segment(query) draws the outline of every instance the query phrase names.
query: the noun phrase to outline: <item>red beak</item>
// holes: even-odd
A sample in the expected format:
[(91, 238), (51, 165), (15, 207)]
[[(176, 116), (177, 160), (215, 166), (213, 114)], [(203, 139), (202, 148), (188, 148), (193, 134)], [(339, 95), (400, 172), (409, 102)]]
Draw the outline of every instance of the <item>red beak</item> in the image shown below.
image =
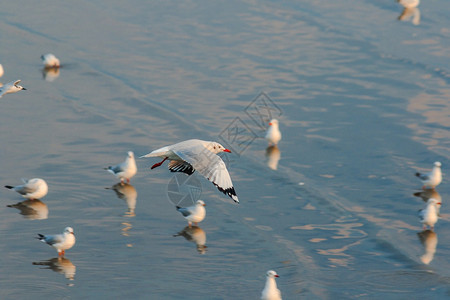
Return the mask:
[(270, 127), (272, 124), (270, 121), (269, 123)]
[(230, 153), (232, 152), (228, 149), (224, 149), (223, 152), (227, 152)]
[(279, 275), (274, 275), (275, 277), (279, 277)]

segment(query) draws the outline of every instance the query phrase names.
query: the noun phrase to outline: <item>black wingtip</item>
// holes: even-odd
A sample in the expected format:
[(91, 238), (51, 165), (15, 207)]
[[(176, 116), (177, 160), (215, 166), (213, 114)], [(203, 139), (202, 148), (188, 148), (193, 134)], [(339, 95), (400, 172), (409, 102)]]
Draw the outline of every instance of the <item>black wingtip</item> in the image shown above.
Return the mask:
[(45, 236), (41, 234), (38, 234), (38, 237), (34, 237), (37, 239), (42, 240)]
[(237, 195), (235, 191), (234, 187), (229, 188), (225, 189), (222, 188), (215, 183), (213, 181), (213, 183), (218, 189), (218, 190), (227, 195), (235, 202), (239, 204), (239, 200), (237, 199)]
[(181, 207), (180, 206), (176, 206), (176, 208), (178, 211)]
[(14, 187), (9, 185), (5, 185), (4, 187), (10, 189), (14, 188)]
[(421, 175), (422, 174), (418, 172), (414, 174), (416, 175), (414, 176), (420, 177)]

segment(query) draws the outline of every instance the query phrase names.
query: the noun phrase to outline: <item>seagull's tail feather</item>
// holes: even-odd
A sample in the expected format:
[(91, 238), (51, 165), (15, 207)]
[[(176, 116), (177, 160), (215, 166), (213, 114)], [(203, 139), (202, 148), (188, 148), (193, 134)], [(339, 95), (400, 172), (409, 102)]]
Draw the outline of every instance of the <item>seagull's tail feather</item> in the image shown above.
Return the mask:
[(109, 166), (106, 168), (103, 169), (105, 170), (114, 175), (115, 175), (115, 173), (112, 166)]
[(9, 185), (5, 185), (4, 187), (9, 189), (13, 189), (14, 187)]
[(140, 158), (153, 157), (157, 157), (165, 155), (169, 150), (168, 146), (161, 148), (153, 151), (145, 155), (138, 157)]
[(38, 239), (41, 241), (46, 242), (44, 241), (45, 237), (45, 236), (41, 234), (38, 234), (38, 237), (35, 238)]
[(417, 172), (416, 174), (415, 172), (415, 176), (419, 177), (420, 178), (421, 177), (421, 173)]

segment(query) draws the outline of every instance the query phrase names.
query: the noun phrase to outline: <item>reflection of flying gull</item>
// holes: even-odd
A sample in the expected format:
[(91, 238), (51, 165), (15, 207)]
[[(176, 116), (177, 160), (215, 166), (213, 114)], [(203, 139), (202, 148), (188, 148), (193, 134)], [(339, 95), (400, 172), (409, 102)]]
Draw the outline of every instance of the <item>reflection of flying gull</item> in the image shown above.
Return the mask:
[(127, 156), (125, 161), (119, 164), (114, 166), (110, 166), (104, 169), (114, 175), (123, 183), (125, 179), (129, 184), (131, 178), (136, 174), (137, 170), (136, 164), (135, 161), (134, 154), (132, 151), (128, 151)]
[(220, 143), (192, 139), (158, 149), (141, 157), (159, 157), (164, 159), (161, 162), (154, 164), (151, 169), (158, 167), (166, 160), (171, 160), (168, 166), (170, 171), (175, 172), (183, 172), (190, 175), (196, 170), (210, 181), (222, 192), (232, 198), (235, 202), (239, 203), (238, 199), (229, 174), (225, 164), (221, 158), (216, 154), (222, 152), (232, 152), (225, 148)]
[(177, 206), (177, 211), (179, 211), (184, 217), (188, 222), (188, 223), (190, 227), (193, 222), (195, 225), (200, 222), (205, 218), (206, 212), (205, 207), (204, 209), (205, 204), (202, 200), (198, 200), (194, 206), (192, 206), (184, 208)]
[(45, 261), (37, 262), (33, 262), (33, 266), (34, 265), (46, 266), (53, 271), (64, 275), (66, 279), (73, 280), (76, 272), (76, 267), (69, 259), (62, 257), (57, 257)]
[(437, 236), (437, 235), (434, 231), (428, 230), (424, 230), (424, 231), (417, 233), (418, 237), (425, 249), (425, 252), (420, 258), (423, 263), (428, 265), (433, 259), (436, 251), (438, 241)]
[(435, 162), (432, 171), (428, 173), (424, 174), (417, 172), (415, 175), (422, 181), (423, 185), (423, 189), (430, 188), (434, 188), (440, 184), (442, 180), (441, 166), (441, 162)]
[(419, 216), (424, 230), (426, 229), (427, 225), (430, 226), (431, 230), (433, 230), (435, 224), (438, 220), (438, 210), (437, 205), (438, 205), (442, 204), (435, 199), (431, 198), (427, 201), (427, 205), (425, 209), (423, 209), (419, 210)]
[(21, 180), (25, 183), (22, 185), (14, 186), (6, 185), (5, 187), (9, 189), (11, 189), (17, 192), (22, 195), (22, 197), (29, 199), (40, 199), (44, 197), (47, 193), (48, 192), (48, 188), (47, 183), (42, 179), (38, 178), (34, 178), (29, 180), (25, 179)]
[(17, 80), (15, 81), (14, 81), (7, 83), (1, 87), (0, 88), (0, 98), (4, 95), (11, 93), (15, 93), (21, 90), (25, 90), (27, 89), (23, 87), (18, 84), (22, 81), (21, 80)]
[(72, 248), (76, 241), (73, 230), (71, 227), (66, 227), (63, 233), (64, 234), (49, 235), (45, 235), (39, 234), (36, 238), (45, 243), (55, 248), (58, 252), (58, 256), (64, 256), (65, 252), (65, 250)]
[(279, 277), (277, 273), (273, 270), (269, 270), (266, 274), (266, 281), (264, 289), (263, 288), (261, 299), (264, 300), (281, 300), (281, 293), (277, 286), (275, 279), (277, 277)]

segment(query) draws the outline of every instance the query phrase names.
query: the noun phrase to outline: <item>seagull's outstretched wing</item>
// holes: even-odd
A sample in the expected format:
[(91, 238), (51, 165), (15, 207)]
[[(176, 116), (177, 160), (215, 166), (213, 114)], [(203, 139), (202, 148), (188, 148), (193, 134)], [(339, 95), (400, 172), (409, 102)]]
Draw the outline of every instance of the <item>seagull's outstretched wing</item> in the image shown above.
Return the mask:
[(176, 161), (174, 160), (169, 163), (168, 167), (171, 172), (182, 172), (187, 174), (188, 175), (192, 175), (195, 171), (195, 170), (192, 165), (184, 161)]
[(220, 157), (203, 146), (203, 144), (194, 144), (194, 146), (172, 149), (173, 152), (190, 165), (202, 175), (210, 181), (223, 193), (227, 195), (239, 204), (239, 201), (229, 174), (225, 164)]

